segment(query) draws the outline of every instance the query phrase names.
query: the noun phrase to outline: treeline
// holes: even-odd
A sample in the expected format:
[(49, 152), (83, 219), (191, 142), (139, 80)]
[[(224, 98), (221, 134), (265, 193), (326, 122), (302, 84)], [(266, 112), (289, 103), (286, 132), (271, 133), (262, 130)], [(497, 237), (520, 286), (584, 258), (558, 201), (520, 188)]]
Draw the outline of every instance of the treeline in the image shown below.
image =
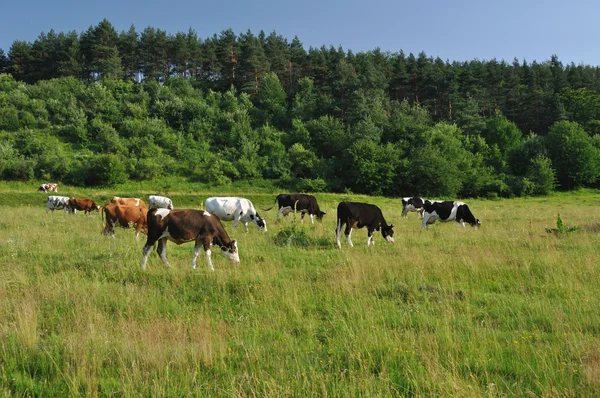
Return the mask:
[(6, 57), (0, 50), (0, 92), (0, 172), (3, 179), (47, 179), (82, 185), (106, 185), (127, 179), (155, 179), (172, 173), (215, 184), (241, 179), (276, 179), (302, 190), (330, 190), (392, 195), (418, 194), (432, 196), (503, 196), (543, 194), (557, 187), (564, 189), (596, 185), (600, 176), (600, 75), (597, 67), (570, 64), (564, 67), (556, 56), (542, 63), (484, 61), (450, 62), (420, 54), (386, 53), (377, 50), (361, 53), (332, 48), (304, 48), (297, 37), (290, 42), (275, 33), (235, 35), (230, 29), (201, 41), (194, 31), (172, 35), (150, 26), (139, 33), (133, 28), (119, 34), (106, 19), (82, 33), (42, 33), (34, 43), (14, 42)]

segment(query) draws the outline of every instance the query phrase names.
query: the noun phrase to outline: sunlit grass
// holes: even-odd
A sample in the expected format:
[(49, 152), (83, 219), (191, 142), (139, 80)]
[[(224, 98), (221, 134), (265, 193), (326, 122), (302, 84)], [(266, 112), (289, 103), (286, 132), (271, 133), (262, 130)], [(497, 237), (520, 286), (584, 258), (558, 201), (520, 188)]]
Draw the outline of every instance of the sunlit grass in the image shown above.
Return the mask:
[[(275, 222), (275, 210), (266, 213), (270, 232), (261, 234), (252, 224), (247, 234), (240, 227), (233, 237), (239, 241), (241, 265), (233, 265), (218, 253), (213, 253), (214, 272), (209, 271), (202, 255), (195, 271), (191, 267), (193, 245), (167, 244), (168, 269), (153, 252), (144, 271), (138, 268), (144, 239), (136, 242), (133, 230), (117, 229), (117, 239), (102, 237), (100, 215), (46, 214), (42, 203), (38, 206), (0, 206), (0, 390), (4, 395), (47, 396), (81, 395), (204, 396), (386, 396), (598, 396), (600, 392), (600, 283), (597, 277), (600, 260), (600, 212), (595, 191), (586, 191), (543, 198), (467, 202), (483, 224), (480, 230), (435, 223), (428, 232), (420, 232), (420, 221), (414, 213), (402, 219), (399, 200), (351, 195), (351, 199), (378, 204), (395, 228), (396, 243), (390, 245), (377, 234), (375, 247), (366, 247), (366, 230), (353, 231), (354, 248), (335, 249), (335, 207), (346, 195), (316, 195), (327, 213), (322, 224)], [(562, 237), (545, 233), (545, 228), (555, 226), (558, 212), (566, 225), (580, 225), (580, 230)], [(276, 195), (265, 193), (252, 197), (262, 205), (269, 205)], [(192, 203), (204, 201), (203, 194), (176, 194)], [(111, 194), (103, 191), (88, 191), (90, 198)], [(277, 237), (295, 234), (296, 244)], [(17, 191), (4, 195), (35, 195)]]

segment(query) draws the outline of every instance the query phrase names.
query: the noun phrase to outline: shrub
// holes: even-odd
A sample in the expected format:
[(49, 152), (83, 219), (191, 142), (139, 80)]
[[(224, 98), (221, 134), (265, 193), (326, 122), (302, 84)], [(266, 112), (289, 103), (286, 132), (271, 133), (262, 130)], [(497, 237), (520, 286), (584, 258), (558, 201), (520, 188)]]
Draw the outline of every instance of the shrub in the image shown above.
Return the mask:
[(527, 174), (527, 179), (532, 182), (533, 188), (531, 193), (534, 195), (547, 195), (554, 189), (556, 180), (555, 173), (552, 167), (550, 159), (543, 155), (539, 155), (532, 159)]
[(320, 178), (311, 179), (309, 178), (301, 178), (298, 183), (297, 186), (298, 191), (311, 192), (324, 192), (327, 187), (327, 183), (324, 179)]
[(93, 186), (111, 186), (125, 182), (128, 177), (124, 165), (117, 156), (110, 154), (106, 154), (104, 155), (100, 155), (96, 157), (91, 161), (86, 180), (86, 185)]

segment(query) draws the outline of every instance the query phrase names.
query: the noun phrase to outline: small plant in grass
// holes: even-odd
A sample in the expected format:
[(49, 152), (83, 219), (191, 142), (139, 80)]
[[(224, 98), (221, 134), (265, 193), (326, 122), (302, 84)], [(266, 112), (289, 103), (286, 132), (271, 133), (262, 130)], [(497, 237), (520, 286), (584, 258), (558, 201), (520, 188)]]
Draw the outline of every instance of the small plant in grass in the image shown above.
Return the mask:
[(306, 230), (301, 227), (297, 222), (291, 222), (290, 225), (286, 226), (281, 230), (277, 234), (274, 238), (274, 240), (277, 245), (289, 247), (294, 246), (307, 247), (311, 245), (311, 237), (307, 234)]
[(557, 220), (557, 228), (546, 228), (546, 232), (549, 233), (553, 233), (558, 235), (563, 234), (574, 232), (580, 229), (580, 227), (578, 226), (569, 227), (564, 224), (560, 216), (560, 213), (558, 213)]

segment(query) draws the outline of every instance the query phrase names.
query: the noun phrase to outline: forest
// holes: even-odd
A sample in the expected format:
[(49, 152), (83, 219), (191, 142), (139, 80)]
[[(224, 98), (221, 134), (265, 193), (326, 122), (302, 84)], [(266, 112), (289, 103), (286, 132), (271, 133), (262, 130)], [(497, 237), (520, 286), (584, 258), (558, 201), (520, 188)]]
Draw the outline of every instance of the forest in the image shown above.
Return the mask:
[(83, 32), (42, 32), (34, 42), (15, 41), (6, 53), (0, 48), (0, 179), (5, 180), (60, 182), (77, 186), (108, 186), (129, 180), (156, 180), (166, 176), (180, 176), (191, 181), (220, 185), (242, 180), (271, 180), (283, 187), (300, 191), (350, 192), (392, 196), (422, 195), (432, 197), (505, 197), (544, 195), (554, 191), (598, 186), (600, 177), (600, 67), (562, 63), (555, 54), (542, 62), (491, 60), (449, 61), (422, 53), (384, 52), (377, 48), (363, 53), (330, 46), (304, 48), (298, 36), (290, 41), (276, 33), (235, 33), (230, 29), (202, 40), (194, 30), (172, 34), (153, 27), (118, 32), (106, 18)]

